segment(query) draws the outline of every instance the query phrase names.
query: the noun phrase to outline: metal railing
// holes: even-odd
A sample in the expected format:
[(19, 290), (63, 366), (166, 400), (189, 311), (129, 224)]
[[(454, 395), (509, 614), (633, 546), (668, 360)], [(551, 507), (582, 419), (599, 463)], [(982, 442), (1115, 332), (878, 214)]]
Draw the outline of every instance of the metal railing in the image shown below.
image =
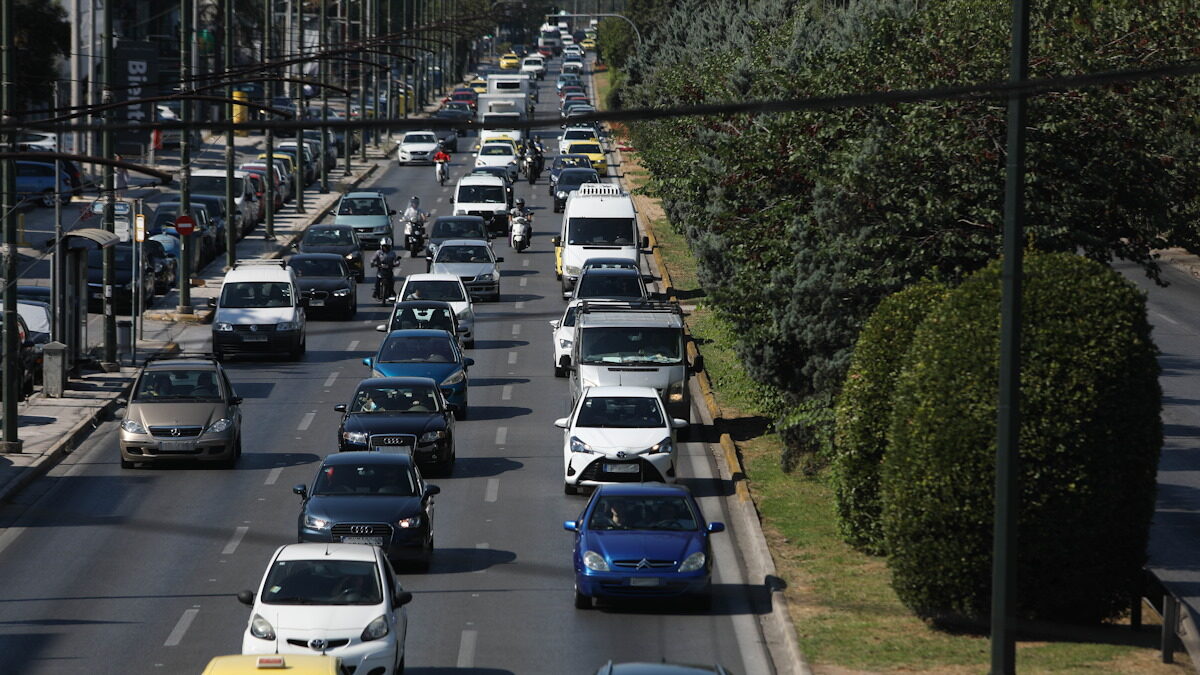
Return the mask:
[(1161, 620), (1160, 643), (1160, 656), (1164, 664), (1174, 663), (1175, 652), (1181, 647), (1185, 649), (1198, 672), (1200, 672), (1200, 630), (1197, 626), (1196, 618), (1186, 603), (1182, 602), (1158, 576), (1154, 570), (1146, 569), (1143, 590), (1134, 605), (1131, 620), (1131, 627), (1137, 629), (1141, 627), (1142, 607), (1147, 605)]

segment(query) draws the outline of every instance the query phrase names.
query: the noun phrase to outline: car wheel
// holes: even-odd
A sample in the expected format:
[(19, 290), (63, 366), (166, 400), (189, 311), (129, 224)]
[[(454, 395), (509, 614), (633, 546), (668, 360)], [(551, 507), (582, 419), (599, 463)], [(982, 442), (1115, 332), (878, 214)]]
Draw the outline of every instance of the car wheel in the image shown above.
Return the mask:
[(572, 484), (564, 482), (564, 494), (569, 495), (576, 495), (579, 493), (579, 489), (577, 485)]
[(53, 188), (47, 188), (42, 194), (41, 204), (45, 207), (52, 208), (55, 206), (56, 198)]
[(402, 655), (399, 661), (394, 670), (395, 675), (402, 675), (405, 671), (405, 657)]
[(574, 594), (574, 605), (576, 609), (591, 609), (593, 606), (593, 599), (589, 596), (581, 594), (577, 589)]
[(491, 302), (500, 302), (501, 298), (501, 294), (498, 290), (492, 297), (491, 295)]
[(227, 470), (235, 469), (239, 454), (236, 448), (230, 453), (230, 456), (219, 463), (220, 468)]
[(464, 343), (464, 347), (467, 349), (474, 349), (475, 345), (475, 340), (473, 339), (469, 339), (471, 340), (466, 340)]
[(554, 365), (554, 376), (557, 378), (567, 378), (567, 370), (560, 366)]
[(455, 410), (454, 417), (458, 420), (464, 420), (468, 419), (469, 413), (468, 414), (469, 408), (468, 403), (464, 401), (463, 405)]
[(135, 462), (126, 459), (122, 456), (120, 460), (120, 465), (122, 469), (131, 469), (135, 468)]

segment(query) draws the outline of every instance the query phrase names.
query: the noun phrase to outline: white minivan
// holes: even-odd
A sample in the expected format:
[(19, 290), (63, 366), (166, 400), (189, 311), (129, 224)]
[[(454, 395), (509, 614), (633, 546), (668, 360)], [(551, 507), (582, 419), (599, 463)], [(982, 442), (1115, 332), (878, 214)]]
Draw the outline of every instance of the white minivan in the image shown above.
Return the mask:
[(471, 174), (461, 178), (457, 183), (452, 198), (454, 209), (453, 215), (472, 215), (482, 217), (487, 224), (489, 234), (493, 236), (507, 235), (509, 223), (509, 193), (504, 179), (499, 176)]
[(305, 328), (306, 324), (305, 308), (307, 301), (300, 296), (293, 271), (283, 259), (237, 261), (225, 277), (218, 298), (211, 298), (209, 304), (215, 309), (212, 322), (213, 353), (219, 360), (230, 354), (258, 353), (273, 354), (287, 353), (292, 359), (299, 359), (306, 350)]
[(568, 197), (564, 209), (560, 232), (552, 241), (555, 247), (556, 277), (561, 280), (562, 295), (564, 299), (570, 299), (584, 262), (593, 257), (626, 258), (640, 264), (641, 249), (649, 247), (648, 237), (638, 237), (637, 213), (631, 195), (613, 183), (585, 183)]

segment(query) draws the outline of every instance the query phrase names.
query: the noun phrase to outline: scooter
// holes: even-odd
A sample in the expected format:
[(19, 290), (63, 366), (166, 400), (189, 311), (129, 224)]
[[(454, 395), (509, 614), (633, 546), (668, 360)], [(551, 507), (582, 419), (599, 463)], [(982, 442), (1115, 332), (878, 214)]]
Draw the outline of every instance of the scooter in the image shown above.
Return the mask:
[(448, 170), (445, 161), (438, 161), (435, 166), (435, 172), (437, 180), (440, 186), (444, 186), (448, 176)]
[(425, 234), (424, 223), (417, 221), (410, 221), (409, 227), (409, 231), (405, 236), (405, 247), (409, 252), (411, 257), (415, 257), (425, 249)]
[(523, 217), (518, 217), (513, 220), (510, 241), (510, 246), (518, 252), (521, 252), (529, 246), (529, 242), (531, 231), (531, 227), (528, 220)]

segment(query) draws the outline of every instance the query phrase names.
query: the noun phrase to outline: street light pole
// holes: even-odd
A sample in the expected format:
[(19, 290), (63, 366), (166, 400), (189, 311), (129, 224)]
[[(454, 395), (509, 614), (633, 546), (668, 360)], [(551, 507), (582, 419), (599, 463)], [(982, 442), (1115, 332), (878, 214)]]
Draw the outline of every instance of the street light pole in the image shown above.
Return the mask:
[[(319, 62), (319, 79), (322, 85), (321, 90), (321, 118), (323, 123), (321, 129), (321, 150), (320, 175), (321, 193), (329, 193), (329, 185), (328, 164), (326, 154), (329, 150), (329, 130), (327, 125), (328, 115), (328, 87), (330, 76), (330, 67), (327, 58), (321, 58)], [(324, 52), (327, 44), (327, 28), (328, 0), (321, 0), (320, 6), (318, 52)]]
[[(0, 209), (3, 220), (3, 264), (4, 268), (3, 305), (3, 371), (0, 375), (3, 399), (3, 452), (18, 453), (22, 451), (22, 442), (18, 436), (18, 401), (20, 382), (17, 377), (19, 359), (18, 318), (16, 290), (17, 264), (17, 222), (13, 212), (16, 205), (15, 162), (5, 159), (0, 165), (3, 171)], [(13, 78), (13, 0), (0, 0), (0, 104), (0, 113), (6, 123), (12, 115), (15, 100)], [(11, 124), (4, 138), (9, 147), (15, 147), (16, 135)]]
[[(100, 367), (107, 372), (119, 371), (116, 338), (115, 293), (113, 286), (115, 278), (115, 250), (111, 247), (105, 247), (102, 253), (103, 266), (102, 273), (103, 308), (103, 358)], [(115, 83), (113, 17), (112, 7), (106, 4), (103, 23), (103, 81), (102, 99), (105, 104), (113, 102)], [(115, 231), (114, 212), (115, 208), (114, 173), (112, 165), (105, 164), (103, 170), (103, 194), (105, 201), (103, 220), (103, 230), (111, 233)], [(114, 157), (114, 137), (111, 127), (114, 111), (110, 108), (102, 112), (106, 127), (101, 136), (102, 148), (101, 154), (106, 160)], [(140, 291), (131, 287), (131, 304), (133, 295)]]
[[(305, 186), (305, 171), (303, 129), (298, 126), (295, 133), (296, 157), (296, 212), (300, 214), (306, 214), (304, 194)], [(303, 2), (296, 2), (296, 15), (295, 19), (296, 37), (296, 48), (294, 56), (302, 56), (304, 51), (303, 30)], [(304, 85), (298, 82), (293, 83), (296, 94), (296, 119), (303, 119), (304, 113)], [(297, 79), (302, 79), (304, 71), (303, 62), (296, 63)]]
[[(180, 170), (180, 215), (191, 216), (190, 173), (192, 125), (192, 103), (189, 99), (181, 102), (181, 114), (182, 130), (180, 144), (181, 165)], [(180, 67), (181, 91), (191, 87), (192, 35), (192, 0), (180, 0)], [(176, 310), (181, 314), (190, 314), (194, 312), (191, 301), (191, 279), (192, 273), (191, 258), (194, 242), (192, 234), (181, 234), (179, 289), (179, 305)]]
[[(226, 168), (225, 192), (227, 216), (226, 221), (226, 268), (232, 269), (236, 261), (236, 242), (238, 233), (234, 232), (234, 213), (236, 208), (233, 188), (235, 152), (235, 135), (232, 128), (226, 132), (225, 162)], [(232, 79), (233, 59), (233, 0), (223, 0), (223, 26), (224, 30), (223, 55), (226, 80)], [(234, 104), (226, 103), (226, 119), (231, 123), (234, 119)], [(233, 98), (233, 84), (227, 84), (225, 88), (226, 98)], [(245, 218), (249, 217), (249, 213), (243, 213), (243, 229)]]

